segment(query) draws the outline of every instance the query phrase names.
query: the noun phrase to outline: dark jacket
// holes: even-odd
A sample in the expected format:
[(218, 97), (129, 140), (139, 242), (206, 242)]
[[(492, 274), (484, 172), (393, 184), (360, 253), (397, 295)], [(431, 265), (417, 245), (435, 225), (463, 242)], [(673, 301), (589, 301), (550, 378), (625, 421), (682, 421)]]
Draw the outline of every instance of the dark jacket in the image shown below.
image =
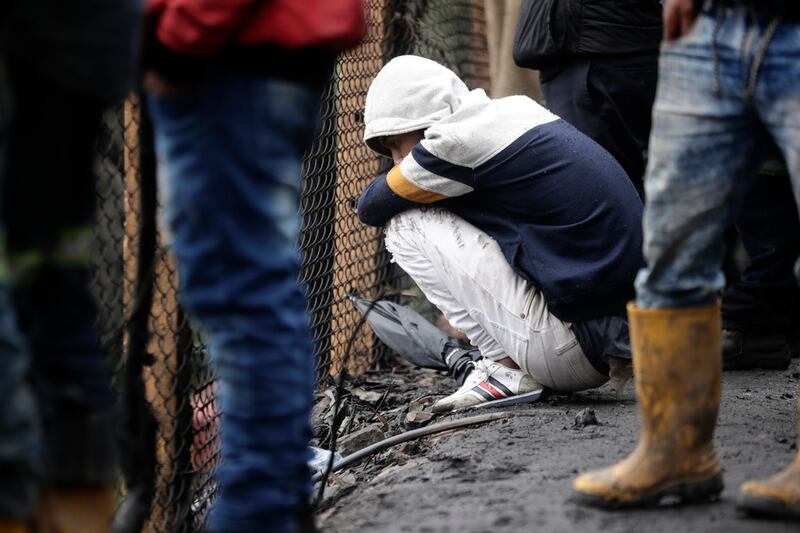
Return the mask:
[(657, 51), (662, 37), (662, 8), (659, 0), (523, 0), (515, 37), (513, 55), (517, 66), (538, 69), (549, 66), (565, 58), (598, 55), (638, 53)]
[(68, 0), (4, 0), (0, 6), (0, 46), (11, 58), (50, 83), (79, 95), (104, 103), (113, 101), (127, 94), (133, 84), (141, 24), (141, 2), (137, 0)]

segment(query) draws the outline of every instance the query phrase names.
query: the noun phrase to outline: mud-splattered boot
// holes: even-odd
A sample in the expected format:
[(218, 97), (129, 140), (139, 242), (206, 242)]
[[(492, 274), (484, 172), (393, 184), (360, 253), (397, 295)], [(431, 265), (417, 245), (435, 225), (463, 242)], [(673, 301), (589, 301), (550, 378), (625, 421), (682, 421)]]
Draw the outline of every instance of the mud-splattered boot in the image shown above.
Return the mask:
[[(741, 486), (738, 508), (752, 514), (773, 517), (788, 517), (800, 519), (800, 451), (791, 465), (779, 473), (767, 479), (748, 481)], [(800, 432), (797, 438), (800, 444)], [(800, 422), (797, 427), (800, 431)]]
[(721, 353), (720, 340), (721, 330), (719, 306), (670, 309), (640, 309), (632, 303), (628, 305), (634, 373), (641, 427), (639, 444), (634, 452), (621, 462), (611, 467), (581, 475), (573, 482), (578, 503), (609, 508), (638, 507), (658, 504), (666, 497), (685, 503), (717, 499), (723, 487), (720, 464), (714, 450), (713, 437), (720, 397)]

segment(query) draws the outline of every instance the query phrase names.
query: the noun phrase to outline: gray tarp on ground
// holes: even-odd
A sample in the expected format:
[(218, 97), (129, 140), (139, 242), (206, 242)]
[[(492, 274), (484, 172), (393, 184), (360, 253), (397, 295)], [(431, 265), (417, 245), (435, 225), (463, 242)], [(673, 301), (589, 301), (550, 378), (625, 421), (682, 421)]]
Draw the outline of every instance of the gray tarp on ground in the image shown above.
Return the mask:
[[(448, 335), (427, 320), (417, 312), (407, 307), (385, 300), (377, 300), (367, 316), (366, 320), (378, 338), (401, 357), (418, 366), (440, 370), (448, 369), (441, 355), (445, 344), (449, 339)], [(351, 295), (350, 299), (358, 310), (363, 314), (370, 308), (371, 301)]]

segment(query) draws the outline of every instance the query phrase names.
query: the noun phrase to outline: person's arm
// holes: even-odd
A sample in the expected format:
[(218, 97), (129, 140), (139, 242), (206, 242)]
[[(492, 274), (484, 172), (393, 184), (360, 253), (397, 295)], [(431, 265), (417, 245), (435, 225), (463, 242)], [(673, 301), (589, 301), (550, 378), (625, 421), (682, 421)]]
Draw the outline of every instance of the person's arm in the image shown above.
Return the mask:
[(696, 19), (698, 9), (697, 0), (666, 0), (663, 13), (663, 35), (664, 41), (669, 42), (679, 38), (689, 32)]
[(375, 178), (363, 192), (359, 200), (357, 210), (359, 220), (363, 223), (372, 226), (384, 226), (395, 214), (424, 205), (407, 200), (394, 193), (387, 183), (387, 174), (382, 174)]
[(387, 174), (379, 176), (363, 191), (358, 206), (358, 216), (363, 223), (375, 226), (383, 226), (395, 215), (407, 210), (428, 205), (471, 192), (473, 188), (472, 170), (443, 160), (435, 156), (421, 144), (417, 144), (401, 163), (392, 168)]

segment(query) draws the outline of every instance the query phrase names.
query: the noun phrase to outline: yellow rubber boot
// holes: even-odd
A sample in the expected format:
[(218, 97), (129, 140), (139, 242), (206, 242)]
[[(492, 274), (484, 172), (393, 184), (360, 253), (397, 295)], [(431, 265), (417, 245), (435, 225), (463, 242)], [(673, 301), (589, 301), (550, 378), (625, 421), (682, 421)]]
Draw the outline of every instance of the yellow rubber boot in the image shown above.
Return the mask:
[(714, 449), (713, 438), (720, 398), (721, 356), (721, 330), (719, 306), (667, 309), (640, 309), (630, 302), (628, 310), (634, 374), (640, 417), (640, 440), (634, 452), (621, 462), (611, 467), (581, 475), (573, 482), (578, 503), (609, 508), (638, 507), (656, 505), (666, 496), (684, 503), (716, 500), (723, 488), (720, 464)]
[[(738, 506), (749, 513), (766, 516), (800, 518), (800, 446), (798, 453), (792, 464), (781, 472), (765, 480), (757, 480), (745, 482), (741, 488)], [(798, 425), (798, 442), (800, 445), (800, 419)], [(798, 406), (800, 413), (800, 404)]]
[(114, 510), (116, 491), (114, 487), (67, 487), (63, 488), (48, 488), (43, 491), (39, 508), (36, 515), (36, 533), (108, 533), (111, 529)]

